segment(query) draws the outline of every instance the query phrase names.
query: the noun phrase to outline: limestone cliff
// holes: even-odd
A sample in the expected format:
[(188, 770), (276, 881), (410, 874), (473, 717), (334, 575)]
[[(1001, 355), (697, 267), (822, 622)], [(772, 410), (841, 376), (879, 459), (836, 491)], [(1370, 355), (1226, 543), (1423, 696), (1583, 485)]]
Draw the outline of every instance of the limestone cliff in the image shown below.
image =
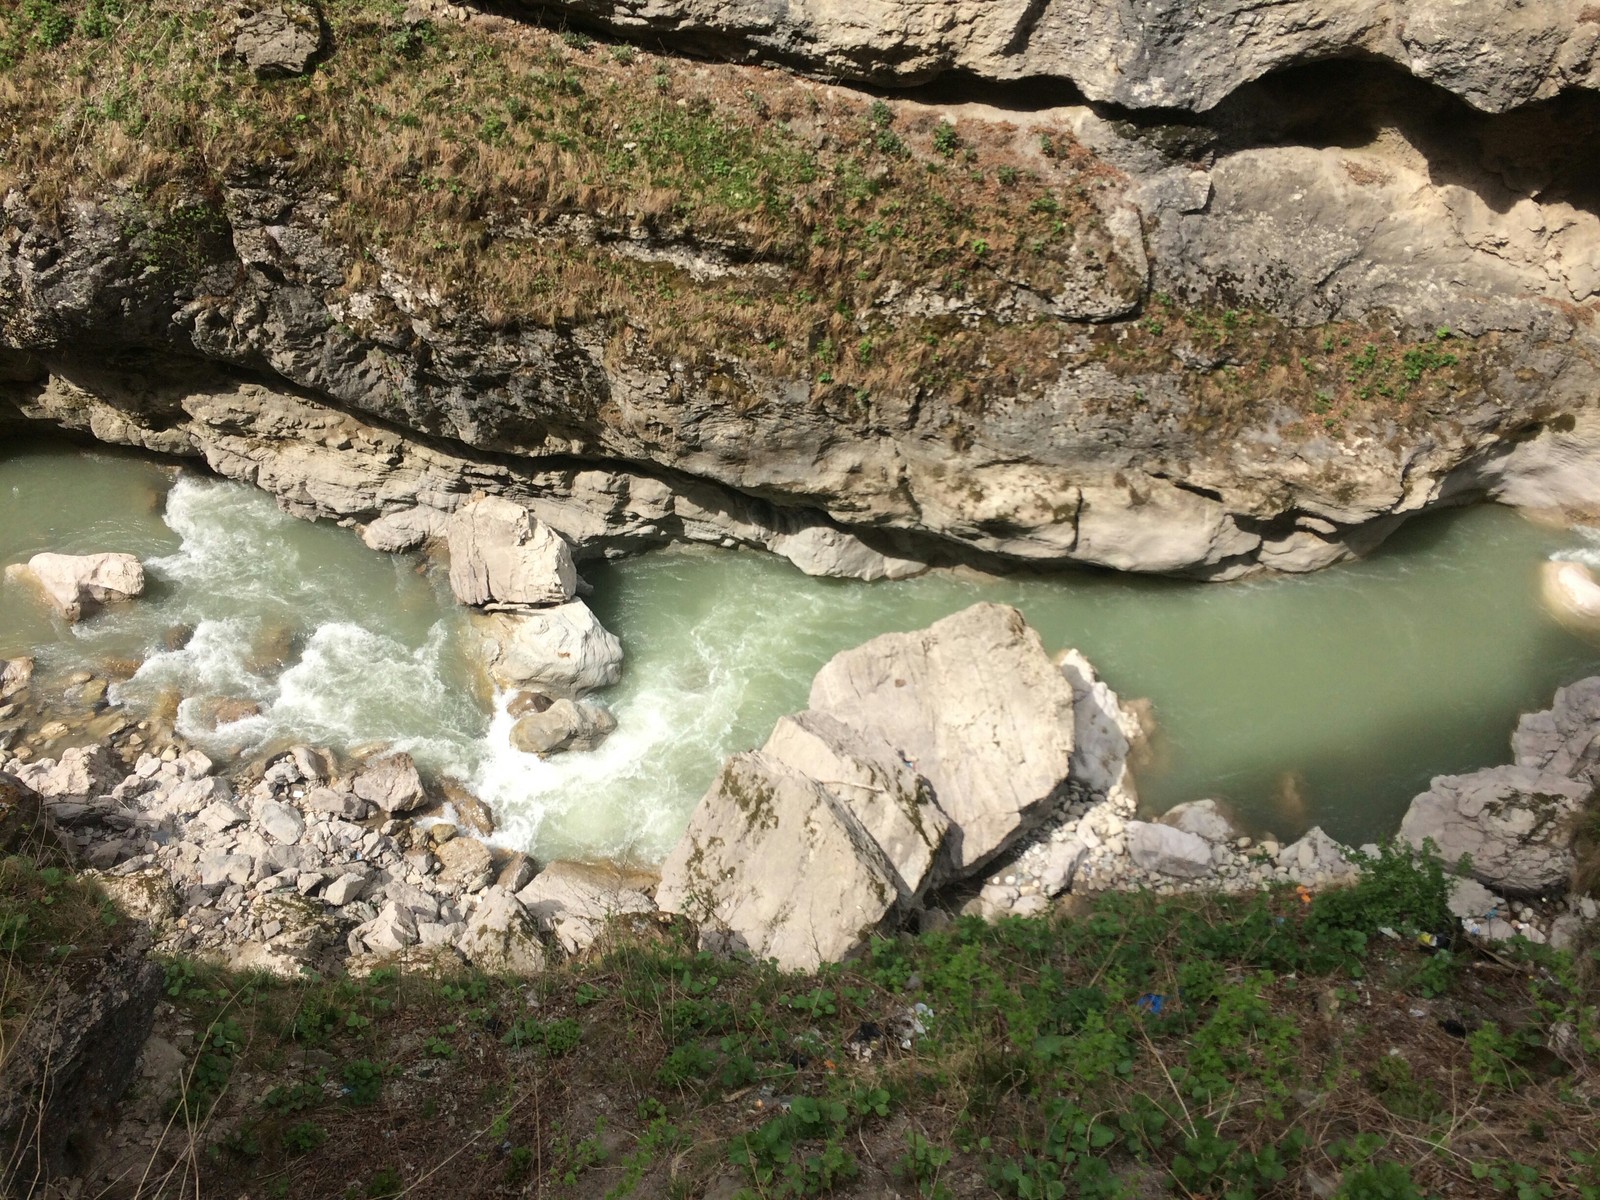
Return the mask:
[[(458, 23), (353, 0), (326, 5), (332, 47), (307, 80), (258, 80), (230, 57), (231, 29), (184, 0), (167, 0), (172, 37), (131, 16), (106, 54), (21, 42), (0, 161), (0, 389), (21, 416), (208, 462), (278, 493), (295, 512), (358, 522), (421, 507), (409, 528), (427, 529), (476, 487), (521, 498), (587, 553), (610, 553), (681, 537), (771, 547), (816, 572), (902, 575), (926, 560), (973, 556), (1227, 577), (1261, 566), (1310, 570), (1376, 543), (1406, 513), (1483, 496), (1579, 516), (1600, 508), (1595, 462), (1600, 384), (1600, 187), (1584, 153), (1600, 123), (1593, 66), (1597, 24), (1565, 6), (1452, 5), (1448, 29), (1433, 5), (1279, 6), (1196, 18), (1187, 5), (954, 4), (806, 5), (573, 5), (574, 14), (704, 51), (767, 53), (810, 69), (901, 82), (962, 71), (963, 90), (878, 99), (755, 66), (693, 63), (481, 15)], [(1060, 103), (1062, 89), (1013, 93), (988, 80), (1070, 80), (1092, 103)], [(87, 81), (59, 121), (61, 71), (78, 61)], [(1468, 52), (1472, 22), (1495, 31), (1494, 52)], [(1355, 52), (1399, 63), (1291, 64)], [(132, 80), (152, 77), (174, 90), (128, 97)]]

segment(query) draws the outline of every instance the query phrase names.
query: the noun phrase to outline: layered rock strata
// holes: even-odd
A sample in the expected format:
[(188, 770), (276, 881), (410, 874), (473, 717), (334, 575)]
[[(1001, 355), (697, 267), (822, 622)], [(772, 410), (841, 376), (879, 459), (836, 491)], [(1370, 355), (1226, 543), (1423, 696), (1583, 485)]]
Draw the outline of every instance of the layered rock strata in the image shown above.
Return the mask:
[[(266, 486), (297, 513), (368, 524), (372, 543), (394, 548), (434, 534), (476, 489), (522, 502), (583, 554), (620, 552), (680, 539), (771, 548), (811, 571), (869, 578), (908, 574), (930, 559), (983, 556), (1228, 578), (1259, 567), (1311, 570), (1372, 547), (1407, 514), (1484, 497), (1573, 516), (1600, 511), (1596, 290), (1600, 285), (1600, 217), (1579, 160), (1595, 123), (1592, 22), (1566, 0), (1531, 13), (1411, 1), (1313, 18), (1306, 6), (1203, 14), (1177, 2), (1088, 11), (1082, 5), (880, 6), (864, 24), (825, 6), (568, 6), (619, 28), (753, 46), (831, 70), (869, 42), (916, 79), (953, 68), (988, 78), (1072, 78), (1092, 99), (1162, 107), (1159, 116), (1050, 100), (1038, 111), (943, 100), (882, 102), (891, 119), (946, 122), (958, 144), (1005, 156), (1005, 178), (1035, 177), (1052, 190), (1039, 203), (1077, 206), (1049, 279), (1005, 275), (987, 242), (946, 248), (967, 255), (959, 271), (884, 277), (826, 339), (828, 355), (915, 327), (934, 339), (972, 331), (995, 346), (959, 378), (847, 395), (752, 352), (692, 354), (654, 347), (676, 314), (638, 295), (626, 320), (522, 321), (475, 310), (387, 252), (343, 241), (333, 201), (309, 181), (264, 166), (215, 179), (215, 225), (179, 269), (149, 270), (157, 247), (124, 196), (83, 194), (48, 206), (21, 187), (7, 193), (0, 249), (0, 384), (19, 416), (169, 453), (203, 456), (216, 471)], [(472, 222), (471, 236), (492, 249), (556, 244), (613, 272), (644, 259), (662, 274), (666, 295), (734, 281), (775, 317), (816, 281), (803, 265), (732, 229), (702, 239), (691, 226), (640, 216), (512, 209)], [(840, 136), (800, 113), (781, 119), (785, 152), (812, 153)], [(1038, 331), (1043, 351), (1002, 350), (1019, 328)], [(1298, 65), (1358, 52), (1368, 64)], [(1404, 66), (1415, 78), (1369, 65), (1374, 55)], [(910, 167), (947, 169), (937, 150)], [(476, 38), (510, 37), (487, 18)], [(976, 203), (1003, 204), (1001, 184)]]

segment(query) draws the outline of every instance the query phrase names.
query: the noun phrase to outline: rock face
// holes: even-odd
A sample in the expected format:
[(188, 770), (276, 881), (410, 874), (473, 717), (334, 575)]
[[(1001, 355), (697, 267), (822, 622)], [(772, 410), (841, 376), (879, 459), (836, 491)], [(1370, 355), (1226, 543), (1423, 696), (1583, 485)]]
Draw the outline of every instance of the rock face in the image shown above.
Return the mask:
[(1447, 865), (1466, 855), (1470, 856), (1472, 876), (1499, 893), (1533, 894), (1565, 887), (1573, 865), (1574, 818), (1593, 790), (1593, 785), (1527, 766), (1501, 766), (1462, 776), (1436, 777), (1429, 791), (1415, 798), (1402, 823), (1399, 836), (1417, 847), (1430, 839)]
[(1585, 679), (1557, 691), (1551, 709), (1524, 715), (1511, 738), (1516, 765), (1556, 774), (1585, 783), (1595, 783), (1600, 772), (1600, 676)]
[(657, 903), (665, 911), (684, 913), (701, 924), (703, 941), (726, 951), (746, 952), (759, 959), (774, 959), (786, 970), (808, 970), (841, 958), (881, 924), (897, 900), (897, 883), (874, 843), (821, 784), (757, 752), (731, 757), (691, 818), (690, 827), (663, 864)]
[(575, 600), (555, 607), (526, 613), (473, 613), (472, 626), (483, 642), (483, 658), (494, 684), (505, 690), (533, 689), (553, 697), (576, 698), (589, 692), (614, 685), (621, 677), (623, 653), (619, 640), (606, 630), (582, 601)]
[(1051, 79), (1074, 85), (1091, 99), (1136, 108), (1209, 109), (1243, 84), (1290, 64), (1335, 58), (1382, 57), (1488, 111), (1501, 111), (1572, 88), (1600, 89), (1600, 35), (1581, 0), (1553, 0), (1530, 9), (1502, 0), (1394, 0), (1361, 4), (1290, 0), (1264, 11), (1238, 0), (1208, 7), (1189, 0), (1018, 0), (930, 5), (916, 0), (887, 0), (868, 11), (845, 5), (787, 3), (782, 0), (664, 0), (646, 5), (627, 0), (557, 0), (538, 4), (621, 34), (793, 64), (819, 74), (889, 85), (919, 83), (950, 72), (988, 81)]
[(833, 797), (839, 810), (847, 812), (880, 850), (891, 869), (902, 906), (916, 905), (927, 888), (939, 885), (957, 872), (941, 855), (952, 822), (934, 799), (927, 780), (910, 767), (893, 745), (871, 732), (856, 729), (822, 713), (805, 712), (780, 719), (760, 752), (773, 761), (785, 764), (821, 785)]
[(577, 578), (569, 548), (559, 535), (534, 517), (524, 507), (504, 499), (492, 497), (471, 502), (458, 509), (444, 528), (450, 552), (450, 582), (457, 599), (467, 605), (505, 604), (538, 607), (565, 604), (575, 597)]
[(915, 633), (885, 635), (835, 657), (813, 679), (809, 708), (883, 739), (931, 783), (936, 801), (954, 824), (949, 851), (953, 868), (964, 873), (980, 866), (1028, 827), (1058, 795), (1070, 775), (1075, 718), (1072, 686), (1052, 664), (1038, 637), (1014, 608), (982, 603)]
[(103, 604), (132, 599), (142, 594), (145, 586), (143, 567), (137, 558), (129, 554), (111, 553), (77, 556), (46, 553), (33, 556), (26, 565), (25, 571), (40, 587), (51, 604), (68, 620), (75, 621), (93, 613)]
[(321, 15), (313, 5), (296, 0), (282, 0), (245, 13), (238, 19), (234, 39), (234, 53), (256, 74), (263, 77), (297, 75), (306, 72), (323, 45)]
[(32, 1195), (34, 1183), (79, 1172), (84, 1167), (78, 1136), (84, 1127), (104, 1122), (133, 1079), (144, 1042), (149, 1035), (163, 988), (163, 970), (148, 958), (138, 940), (121, 943), (72, 979), (64, 977), (46, 987), (46, 994), (17, 1038), (8, 1044), (0, 1081), (0, 1189), (9, 1195)]

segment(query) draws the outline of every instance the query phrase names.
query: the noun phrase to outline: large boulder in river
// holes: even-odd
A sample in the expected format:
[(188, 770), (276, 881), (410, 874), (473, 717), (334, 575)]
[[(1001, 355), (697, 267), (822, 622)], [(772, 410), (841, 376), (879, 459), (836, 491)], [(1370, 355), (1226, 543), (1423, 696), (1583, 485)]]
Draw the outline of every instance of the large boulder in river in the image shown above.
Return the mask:
[(947, 844), (953, 869), (969, 874), (1041, 821), (1062, 793), (1072, 767), (1075, 719), (1073, 687), (1045, 652), (1039, 637), (1015, 608), (982, 602), (919, 631), (884, 635), (835, 657), (815, 676), (808, 707), (889, 742), (933, 787), (935, 800), (952, 822)]
[(576, 698), (588, 692), (616, 684), (621, 676), (623, 653), (619, 640), (602, 626), (582, 600), (527, 613), (473, 613), (472, 624), (482, 642), (482, 656), (493, 683), (506, 690), (530, 689), (555, 697)]
[(1463, 854), (1471, 857), (1471, 875), (1500, 893), (1531, 894), (1564, 887), (1574, 864), (1573, 842), (1575, 818), (1593, 790), (1593, 785), (1529, 766), (1491, 767), (1468, 775), (1435, 777), (1429, 791), (1415, 797), (1402, 823), (1399, 837), (1417, 847), (1431, 839), (1444, 862), (1453, 865)]
[(68, 620), (77, 621), (107, 603), (129, 600), (142, 594), (146, 585), (142, 563), (131, 554), (111, 553), (76, 556), (43, 552), (31, 558), (25, 568), (12, 568), (37, 583), (50, 603)]
[(786, 970), (811, 970), (842, 957), (879, 926), (897, 903), (899, 882), (880, 848), (826, 787), (797, 770), (760, 752), (731, 756), (692, 816), (688, 829), (664, 862), (656, 902), (663, 911), (682, 913), (699, 922), (704, 943), (723, 950), (748, 952), (759, 959), (774, 959)]
[(1592, 783), (1600, 776), (1600, 676), (1594, 676), (1557, 690), (1551, 709), (1523, 715), (1513, 735), (1512, 743), (1515, 764)]
[(532, 516), (525, 507), (503, 498), (491, 497), (467, 503), (454, 513), (444, 528), (450, 555), (450, 584), (459, 601), (474, 606), (497, 604), (537, 606), (563, 605), (576, 595), (577, 577), (569, 547), (558, 533)]

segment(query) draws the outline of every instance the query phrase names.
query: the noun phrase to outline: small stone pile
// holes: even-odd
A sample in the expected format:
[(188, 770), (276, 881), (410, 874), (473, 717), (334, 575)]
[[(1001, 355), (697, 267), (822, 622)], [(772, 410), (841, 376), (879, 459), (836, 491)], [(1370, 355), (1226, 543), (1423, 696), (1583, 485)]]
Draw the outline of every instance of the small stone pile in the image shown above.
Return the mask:
[(161, 950), (208, 956), (240, 969), (259, 968), (287, 974), (342, 965), (351, 969), (398, 955), (470, 963), (488, 971), (530, 972), (545, 965), (549, 945), (573, 954), (588, 947), (609, 915), (652, 911), (653, 905), (617, 874), (558, 864), (539, 874), (525, 855), (498, 851), (427, 812), (440, 812), (408, 755), (395, 752), (373, 759), (348, 777), (338, 777), (327, 753), (299, 746), (273, 759), (248, 787), (216, 772), (212, 761), (196, 750), (141, 756), (128, 774), (117, 767), (103, 745), (67, 749), (58, 759), (0, 762), (0, 771), (44, 798), (46, 812), (71, 838), (104, 887), (130, 914), (149, 922)]

